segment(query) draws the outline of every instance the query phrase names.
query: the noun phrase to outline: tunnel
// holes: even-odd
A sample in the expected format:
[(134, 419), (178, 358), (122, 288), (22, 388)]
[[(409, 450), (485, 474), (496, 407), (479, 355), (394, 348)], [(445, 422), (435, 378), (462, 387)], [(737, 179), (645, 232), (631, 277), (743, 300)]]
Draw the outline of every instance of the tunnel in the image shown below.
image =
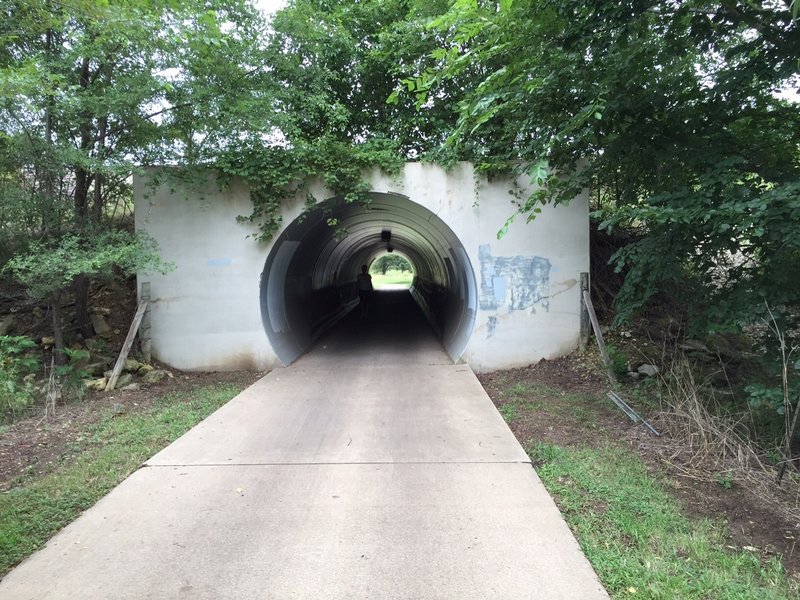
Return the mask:
[(402, 195), (390, 193), (371, 193), (367, 203), (349, 203), (338, 197), (323, 201), (290, 223), (276, 240), (267, 257), (260, 281), (261, 314), (265, 331), (278, 358), (287, 366), (310, 348), (318, 338), (358, 305), (358, 296), (355, 281), (361, 265), (367, 265), (387, 251), (397, 252), (410, 262), (414, 271), (414, 279), (409, 291), (454, 362), (463, 354), (474, 325), (478, 301), (475, 275), (464, 247), (448, 225), (428, 209)]

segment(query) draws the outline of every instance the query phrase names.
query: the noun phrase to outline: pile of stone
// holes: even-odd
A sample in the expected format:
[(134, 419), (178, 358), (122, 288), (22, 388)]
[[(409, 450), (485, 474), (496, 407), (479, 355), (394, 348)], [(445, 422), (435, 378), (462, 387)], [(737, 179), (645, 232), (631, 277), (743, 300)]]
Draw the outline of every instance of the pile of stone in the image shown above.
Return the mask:
[[(123, 372), (117, 381), (115, 389), (125, 391), (125, 390), (132, 391), (140, 388), (140, 384), (153, 384), (158, 383), (164, 379), (174, 377), (168, 370), (156, 369), (151, 365), (140, 362), (134, 359), (127, 359), (123, 368)], [(98, 391), (104, 391), (112, 374), (110, 369), (103, 372), (103, 376), (85, 381), (85, 384), (88, 389)]]

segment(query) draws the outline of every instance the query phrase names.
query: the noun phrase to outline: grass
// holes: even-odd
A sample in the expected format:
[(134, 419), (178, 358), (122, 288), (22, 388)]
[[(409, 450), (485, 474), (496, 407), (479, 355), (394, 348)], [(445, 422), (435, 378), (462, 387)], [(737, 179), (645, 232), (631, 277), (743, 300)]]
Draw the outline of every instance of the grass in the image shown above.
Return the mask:
[[(603, 416), (608, 408), (606, 398), (564, 392), (539, 382), (506, 380), (499, 395), (503, 400), (498, 409), (505, 420), (522, 434), (530, 436), (525, 423), (567, 425), (566, 431), (583, 431), (583, 437), (564, 437), (557, 443), (544, 443), (540, 440), (520, 439), (536, 467), (537, 472), (556, 502), (579, 543), (612, 598), (625, 599), (781, 600), (800, 597), (798, 580), (788, 580), (779, 558), (763, 559), (758, 553), (743, 549), (730, 549), (725, 523), (687, 517), (670, 491), (668, 480), (653, 476), (637, 453), (618, 441)], [(725, 489), (732, 488), (730, 476), (721, 476), (717, 483)]]
[(513, 423), (518, 417), (518, 410), (517, 405), (511, 403), (507, 403), (502, 405), (498, 409), (501, 415), (508, 424)]
[(229, 384), (220, 384), (164, 396), (157, 400), (147, 412), (117, 415), (109, 412), (103, 420), (92, 426), (55, 471), (39, 478), (27, 477), (7, 492), (0, 494), (0, 577), (44, 544), (49, 538), (91, 506), (134, 471), (146, 460), (239, 393), (242, 387)]
[(393, 270), (388, 270), (385, 275), (378, 272), (372, 273), (373, 283), (373, 287), (376, 289), (380, 289), (385, 286), (389, 285), (393, 286), (398, 285), (403, 285), (410, 287), (413, 281), (413, 272)]
[(533, 382), (517, 382), (504, 389), (504, 396), (508, 400), (497, 409), (509, 424), (522, 417), (525, 412), (544, 413), (550, 416), (563, 417), (577, 420), (584, 427), (592, 429), (597, 428), (596, 416), (594, 410), (598, 403), (605, 402), (602, 398), (590, 398), (577, 394), (565, 393), (545, 384)]
[(541, 479), (556, 501), (584, 551), (612, 598), (763, 600), (796, 598), (798, 590), (791, 587), (777, 557), (764, 561), (756, 554), (745, 550), (731, 551), (725, 548), (725, 528), (720, 522), (688, 520), (662, 483), (651, 476), (639, 457), (626, 448), (610, 445), (600, 448), (566, 448), (536, 442), (528, 450)]

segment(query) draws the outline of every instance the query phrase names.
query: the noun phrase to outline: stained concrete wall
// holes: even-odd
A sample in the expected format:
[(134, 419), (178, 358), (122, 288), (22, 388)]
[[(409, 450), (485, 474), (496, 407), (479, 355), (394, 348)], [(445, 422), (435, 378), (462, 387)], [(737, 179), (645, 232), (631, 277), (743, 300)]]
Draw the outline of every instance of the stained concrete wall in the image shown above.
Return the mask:
[[(434, 303), (431, 321), (444, 323), (443, 341), (453, 357), (468, 362), (477, 372), (521, 366), (569, 352), (578, 345), (580, 304), (579, 291), (580, 273), (589, 271), (588, 199), (583, 195), (566, 206), (546, 206), (530, 225), (521, 219), (498, 241), (497, 233), (514, 210), (511, 181), (478, 178), (468, 162), (446, 171), (434, 165), (409, 163), (398, 177), (373, 172), (368, 176), (380, 210), (342, 212), (355, 233), (341, 241), (332, 236), (320, 247), (313, 246), (321, 230), (295, 220), (305, 212), (305, 191), (283, 206), (284, 232), (265, 245), (247, 237), (255, 233), (254, 225), (235, 221), (237, 215), (250, 215), (249, 191), (239, 182), (221, 191), (213, 181), (197, 188), (150, 187), (147, 176), (134, 178), (136, 227), (154, 236), (165, 259), (174, 263), (176, 269), (165, 275), (140, 274), (139, 283), (150, 282), (152, 351), (156, 358), (177, 368), (188, 370), (269, 369), (306, 349), (331, 324), (353, 306), (345, 291), (358, 266), (383, 249), (378, 236), (387, 219), (398, 233), (396, 238), (417, 265), (416, 295), (422, 304)], [(318, 200), (333, 197), (318, 181), (306, 186)], [(279, 343), (274, 324), (293, 340), (291, 353)], [(271, 266), (293, 247), (282, 274)], [(326, 319), (301, 319), (304, 310), (326, 315)], [(271, 315), (265, 298), (269, 287), (274, 298)], [(521, 194), (526, 193), (527, 181), (516, 182)]]

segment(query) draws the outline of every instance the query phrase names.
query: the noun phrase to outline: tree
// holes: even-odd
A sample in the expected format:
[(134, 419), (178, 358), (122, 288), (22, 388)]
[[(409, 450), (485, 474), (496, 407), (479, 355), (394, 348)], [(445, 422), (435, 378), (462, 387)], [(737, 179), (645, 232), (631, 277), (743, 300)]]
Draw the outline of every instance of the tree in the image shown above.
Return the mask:
[[(65, 4), (48, 0), (10, 0), (2, 5), (3, 26), (0, 30), (0, 160), (0, 203), (5, 206), (0, 230), (9, 252), (16, 254), (8, 269), (28, 284), (37, 284), (37, 274), (51, 273), (53, 277), (45, 277), (54, 314), (59, 312), (61, 299), (68, 286), (74, 292), (78, 331), (86, 338), (92, 334), (88, 313), (89, 277), (124, 259), (128, 267), (136, 262), (127, 253), (141, 242), (112, 232), (116, 226), (108, 209), (111, 201), (129, 194), (130, 171), (149, 164), (194, 165), (209, 161), (232, 138), (238, 137), (249, 114), (270, 115), (271, 99), (253, 86), (264, 69), (256, 42), (265, 27), (258, 13), (246, 0), (172, 1), (117, 1), (75, 0)], [(60, 320), (55, 319), (56, 339), (62, 340)], [(69, 266), (68, 248), (79, 252)], [(266, 108), (253, 111), (258, 102)]]
[[(24, 253), (17, 254), (6, 264), (5, 269), (26, 286), (28, 294), (35, 298), (49, 301), (52, 309), (52, 318), (56, 349), (63, 349), (65, 345), (61, 323), (61, 293), (78, 277), (112, 279), (116, 276), (128, 276), (141, 272), (166, 272), (172, 267), (160, 260), (154, 240), (144, 234), (134, 235), (124, 231), (102, 231), (89, 236), (66, 235), (58, 240), (57, 245), (52, 242), (33, 241)], [(59, 362), (62, 358), (57, 350), (56, 358)]]
[(379, 257), (374, 263), (371, 268), (374, 272), (376, 270), (385, 275), (390, 270), (395, 270), (403, 272), (411, 272), (412, 268), (409, 262), (404, 258), (396, 254), (386, 254)]
[[(617, 303), (621, 319), (644, 307), (648, 299), (678, 279), (691, 285), (690, 324), (697, 330), (727, 330), (764, 317), (764, 296), (776, 307), (784, 323), (797, 323), (796, 305), (800, 304), (800, 242), (794, 232), (800, 218), (798, 146), (800, 139), (800, 114), (796, 104), (783, 98), (777, 91), (797, 83), (800, 32), (787, 3), (772, 0), (711, 2), (692, 0), (670, 2), (598, 0), (583, 2), (547, 0), (501, 0), (497, 3), (456, 0), (448, 13), (430, 24), (448, 38), (444, 47), (434, 53), (442, 68), (433, 73), (410, 72), (404, 82), (417, 97), (422, 114), (442, 101), (458, 107), (458, 124), (448, 132), (447, 151), (473, 159), (482, 170), (527, 172), (542, 188), (520, 203), (519, 214), (535, 218), (540, 202), (567, 202), (580, 190), (589, 188), (603, 227), (637, 227), (644, 236), (614, 257), (618, 267), (630, 269)], [(479, 70), (483, 74), (476, 86), (461, 86), (454, 97), (452, 83)]]
[(298, 183), (321, 177), (334, 193), (351, 202), (369, 202), (362, 174), (366, 169), (378, 167), (390, 173), (398, 171), (404, 161), (435, 153), (456, 121), (455, 106), (442, 101), (421, 120), (413, 97), (395, 96), (392, 103), (387, 102), (402, 74), (415, 70), (424, 71), (437, 62), (429, 55), (445, 41), (441, 34), (424, 26), (433, 17), (447, 12), (446, 0), (367, 0), (359, 3), (346, 0), (294, 0), (275, 15), (266, 51), (276, 108), (272, 130), (241, 139), (231, 145), (215, 164), (227, 175), (243, 177), (250, 183), (254, 212), (245, 218), (261, 225), (261, 239), (268, 239), (280, 226), (278, 206), (282, 200), (298, 192)]

